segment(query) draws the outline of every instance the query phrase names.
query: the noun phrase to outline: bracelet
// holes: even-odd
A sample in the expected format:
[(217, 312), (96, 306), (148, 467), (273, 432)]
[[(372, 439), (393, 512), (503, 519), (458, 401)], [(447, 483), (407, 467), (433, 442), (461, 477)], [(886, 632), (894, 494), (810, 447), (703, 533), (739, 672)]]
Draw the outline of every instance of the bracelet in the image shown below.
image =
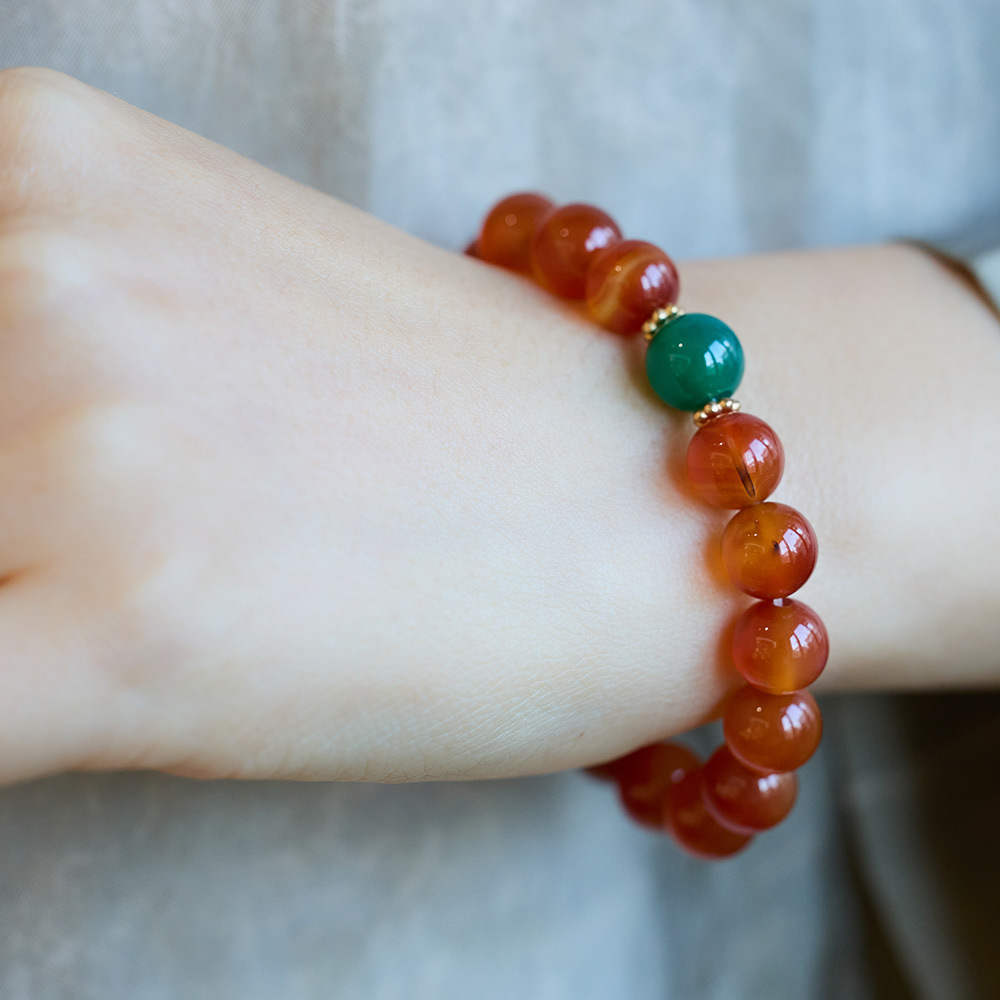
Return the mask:
[(684, 312), (675, 305), (680, 287), (676, 267), (666, 253), (651, 243), (624, 239), (613, 218), (594, 206), (576, 203), (559, 207), (538, 193), (516, 193), (491, 208), (467, 254), (535, 278), (547, 291), (567, 299), (584, 299), (590, 316), (604, 328), (622, 336), (642, 332), (647, 341), (645, 368), (653, 391), (669, 406), (693, 413), (696, 429), (687, 452), (687, 469), (694, 492), (710, 506), (736, 511), (720, 537), (722, 561), (732, 584), (757, 600), (736, 618), (732, 644), (732, 662), (747, 683), (730, 695), (723, 714), (724, 743), (703, 764), (691, 749), (675, 742), (658, 742), (586, 771), (616, 783), (624, 810), (643, 827), (669, 832), (682, 847), (702, 858), (724, 858), (742, 850), (756, 833), (776, 825), (791, 811), (798, 789), (795, 770), (812, 756), (821, 738), (822, 722), (818, 704), (804, 688), (816, 679), (828, 660), (828, 637), (822, 621), (810, 607), (789, 597), (807, 581), (818, 557), (816, 535), (807, 520), (794, 508), (767, 500), (782, 478), (785, 454), (776, 433), (763, 420), (742, 412), (732, 396), (744, 373), (743, 350), (733, 330), (711, 315)]

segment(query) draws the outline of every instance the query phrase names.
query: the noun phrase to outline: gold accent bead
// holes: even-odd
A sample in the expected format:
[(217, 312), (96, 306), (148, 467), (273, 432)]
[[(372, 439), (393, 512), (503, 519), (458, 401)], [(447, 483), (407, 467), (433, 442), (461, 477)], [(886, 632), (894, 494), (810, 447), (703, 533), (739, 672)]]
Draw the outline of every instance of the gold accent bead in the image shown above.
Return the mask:
[(667, 322), (685, 313), (675, 305), (671, 304), (670, 306), (656, 309), (642, 326), (641, 330), (646, 340), (651, 340), (658, 328)]
[(695, 424), (699, 429), (717, 417), (722, 415), (739, 412), (741, 405), (736, 399), (726, 398), (721, 400), (710, 402), (692, 415)]

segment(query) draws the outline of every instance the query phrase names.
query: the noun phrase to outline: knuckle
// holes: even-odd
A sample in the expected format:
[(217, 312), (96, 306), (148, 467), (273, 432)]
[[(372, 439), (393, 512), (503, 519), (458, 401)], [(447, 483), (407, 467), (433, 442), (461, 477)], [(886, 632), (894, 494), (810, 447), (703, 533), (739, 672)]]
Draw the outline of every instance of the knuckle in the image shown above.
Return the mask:
[(86, 111), (93, 89), (66, 74), (40, 67), (20, 66), (0, 70), (0, 119), (6, 129), (25, 131), (49, 124), (61, 118), (71, 118)]
[(0, 115), (17, 117), (21, 115), (32, 115), (40, 109), (75, 107), (88, 101), (94, 89), (67, 74), (43, 67), (31, 66), (18, 66), (0, 69)]
[(98, 294), (103, 284), (92, 247), (86, 239), (63, 231), (34, 228), (21, 228), (4, 234), (0, 239), (0, 326), (7, 330), (19, 327), (24, 322), (48, 321), (60, 315), (74, 312)]
[(51, 71), (39, 67), (29, 66), (17, 66), (0, 69), (0, 113), (6, 116), (24, 109), (48, 86), (52, 84)]
[(39, 67), (14, 67), (0, 70), (0, 212), (5, 215), (17, 208), (33, 204), (39, 191), (59, 191), (72, 184), (72, 179), (80, 174), (79, 166), (92, 146), (92, 139), (98, 135), (105, 111), (99, 98), (101, 92), (63, 73)]

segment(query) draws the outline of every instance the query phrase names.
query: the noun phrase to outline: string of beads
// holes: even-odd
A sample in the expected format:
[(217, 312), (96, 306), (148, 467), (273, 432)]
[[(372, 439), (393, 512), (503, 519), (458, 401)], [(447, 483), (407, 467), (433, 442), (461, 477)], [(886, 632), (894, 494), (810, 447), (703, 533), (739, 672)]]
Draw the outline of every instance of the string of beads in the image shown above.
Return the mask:
[(817, 537), (805, 517), (792, 507), (767, 500), (783, 477), (784, 451), (775, 431), (761, 419), (743, 412), (732, 396), (744, 374), (743, 350), (734, 332), (717, 317), (678, 309), (679, 277), (672, 259), (652, 243), (624, 239), (614, 219), (596, 207), (577, 203), (559, 206), (536, 193), (517, 193), (494, 205), (467, 252), (485, 261), (534, 277), (540, 285), (559, 297), (584, 301), (592, 318), (605, 329), (621, 335), (643, 334), (647, 340), (646, 371), (653, 390), (667, 405), (693, 413), (697, 429), (687, 450), (687, 469), (694, 491), (709, 506), (736, 511), (721, 535), (721, 558), (732, 584), (756, 600), (737, 617), (732, 642), (732, 661), (746, 682), (726, 702), (723, 721), (724, 743), (704, 762), (679, 742), (656, 743), (587, 770), (616, 783), (624, 810), (641, 825), (669, 833), (685, 849), (704, 858), (725, 858), (743, 849), (757, 832), (773, 827), (790, 812), (798, 792), (795, 770), (809, 759), (820, 742), (822, 723), (819, 707), (805, 688), (824, 670), (829, 642), (823, 622), (810, 607), (790, 597), (808, 580), (817, 560)]

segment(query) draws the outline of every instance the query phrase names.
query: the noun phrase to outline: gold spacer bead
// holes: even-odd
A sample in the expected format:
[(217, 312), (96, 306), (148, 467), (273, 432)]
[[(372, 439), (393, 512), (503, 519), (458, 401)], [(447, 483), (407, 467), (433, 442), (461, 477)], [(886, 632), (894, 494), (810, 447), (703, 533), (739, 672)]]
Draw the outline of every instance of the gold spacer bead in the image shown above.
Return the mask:
[(656, 309), (646, 321), (642, 325), (641, 330), (646, 340), (651, 340), (660, 326), (685, 313), (675, 305), (671, 305), (667, 307)]
[(739, 401), (729, 398), (710, 402), (692, 415), (693, 421), (698, 428), (703, 427), (717, 417), (723, 415), (738, 412), (741, 408)]

